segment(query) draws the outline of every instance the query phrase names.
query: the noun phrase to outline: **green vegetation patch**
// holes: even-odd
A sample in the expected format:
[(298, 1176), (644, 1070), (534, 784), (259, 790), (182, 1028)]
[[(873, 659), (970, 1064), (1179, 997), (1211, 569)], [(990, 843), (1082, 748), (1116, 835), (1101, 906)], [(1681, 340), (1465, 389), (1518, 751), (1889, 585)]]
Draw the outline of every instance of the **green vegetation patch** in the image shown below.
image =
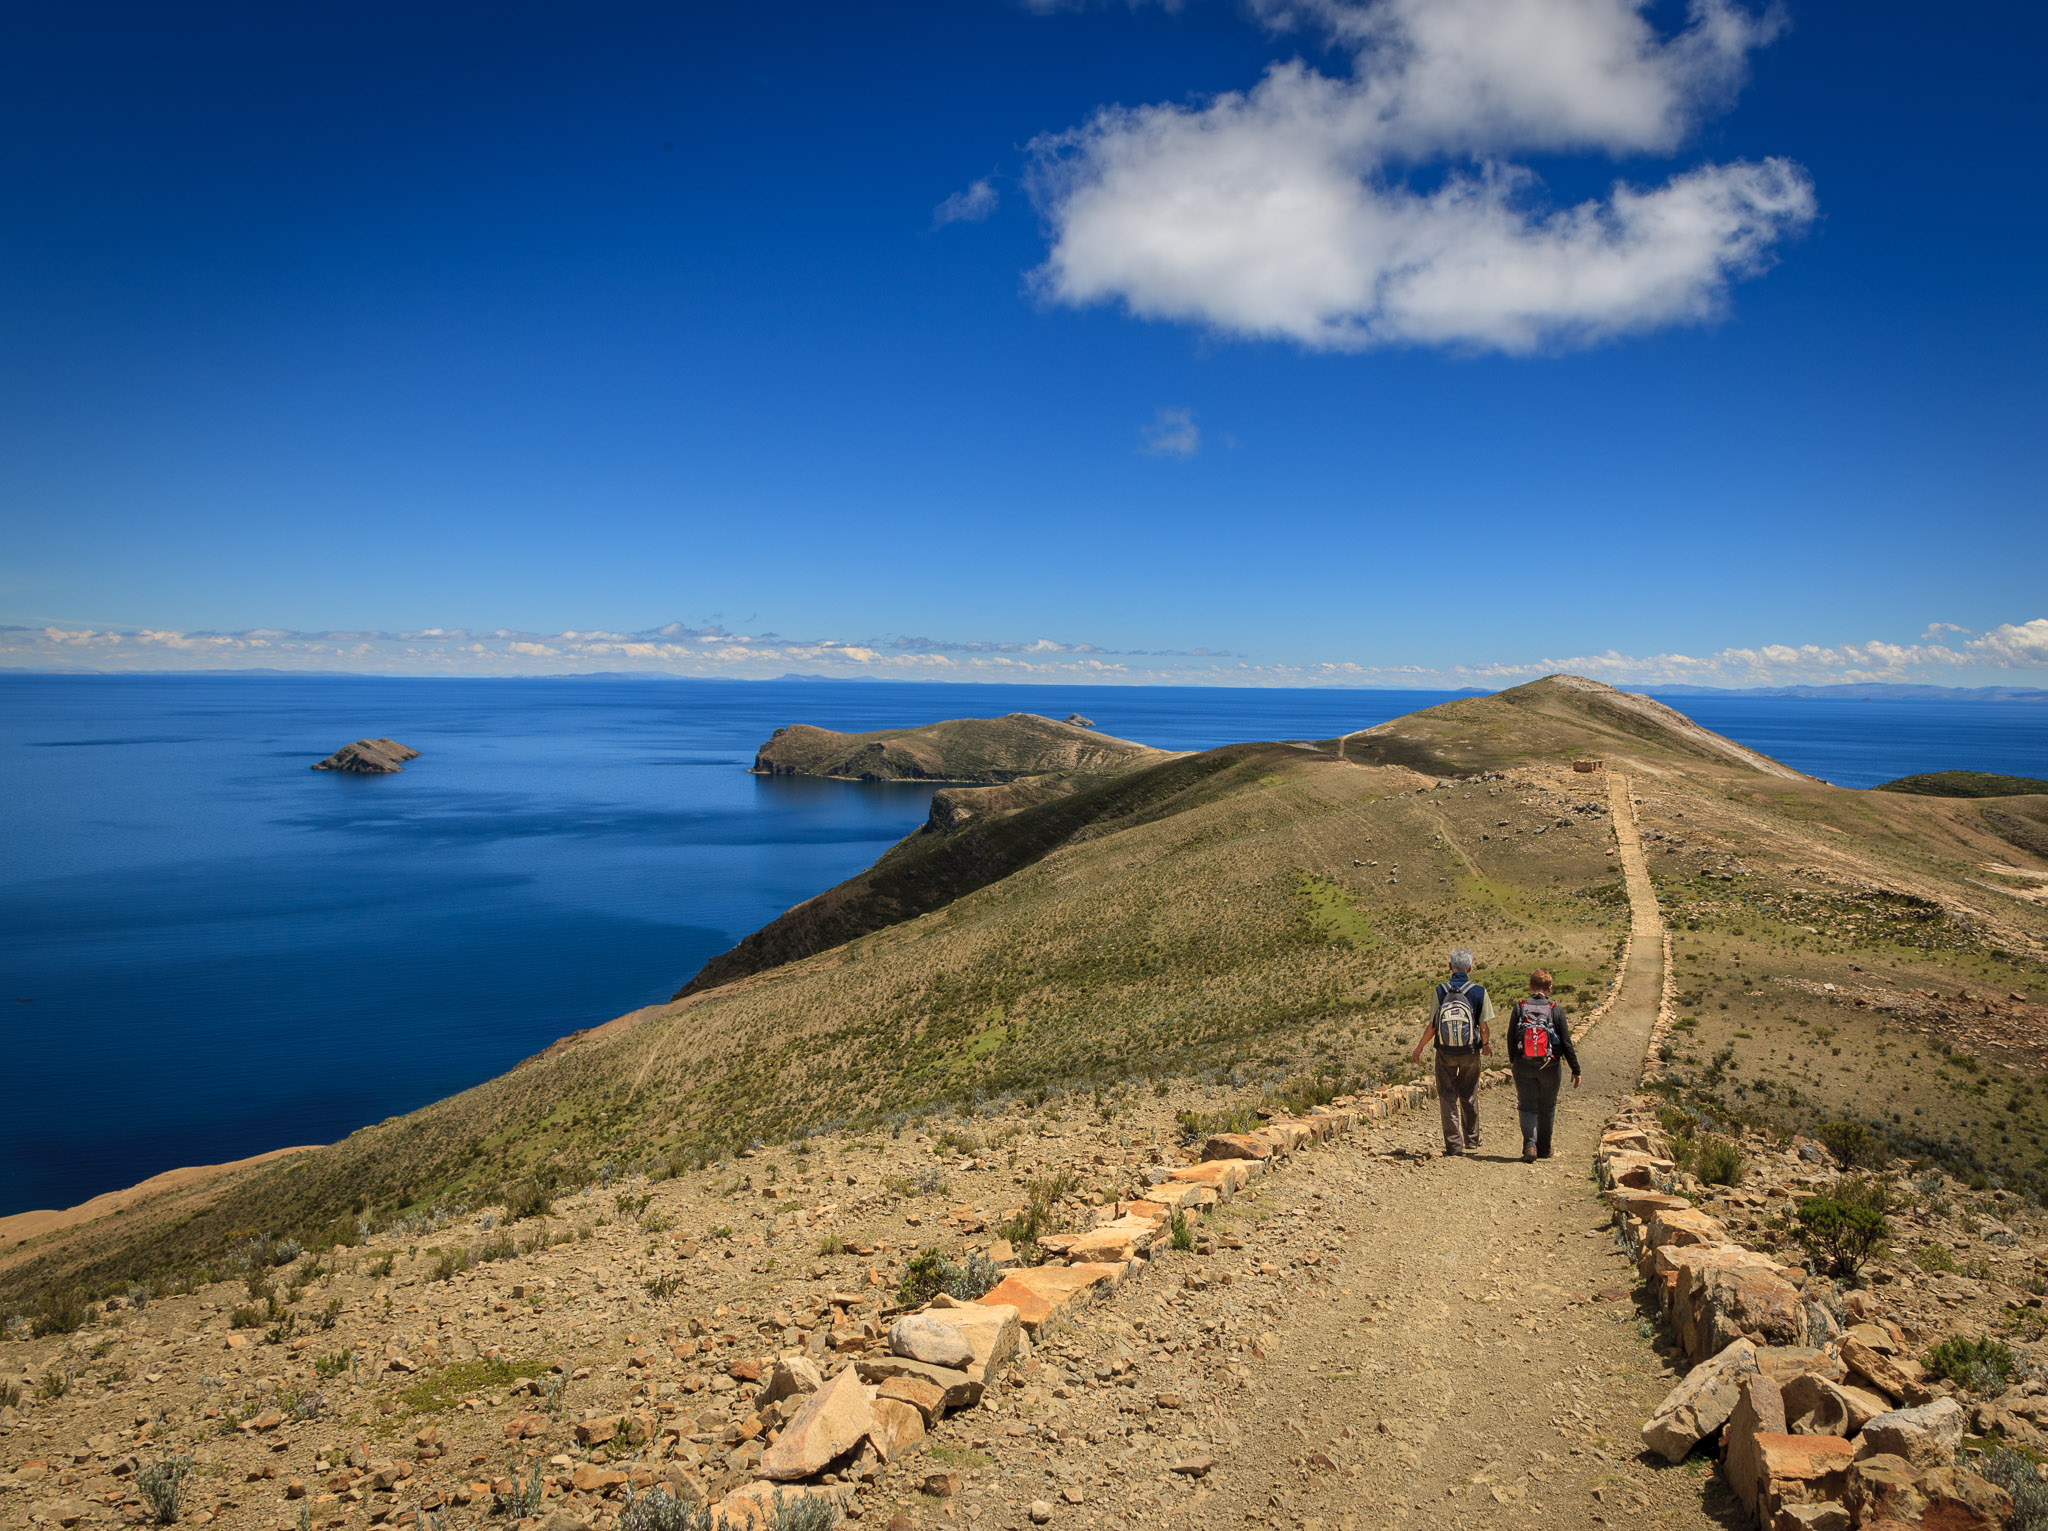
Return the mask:
[(508, 1386), (517, 1381), (542, 1375), (549, 1370), (549, 1363), (533, 1358), (509, 1361), (500, 1358), (479, 1359), (451, 1365), (418, 1377), (397, 1394), (397, 1402), (407, 1413), (429, 1413), (443, 1411), (482, 1391)]
[(1334, 881), (1312, 874), (1304, 874), (1299, 881), (1299, 892), (1306, 906), (1310, 924), (1323, 939), (1345, 941), (1355, 947), (1363, 948), (1373, 944), (1374, 934), (1370, 922), (1355, 907), (1348, 892)]
[(1948, 798), (1980, 798), (2048, 794), (2048, 779), (2044, 779), (1966, 770), (1952, 770), (1911, 775), (1878, 785), (1871, 790)]

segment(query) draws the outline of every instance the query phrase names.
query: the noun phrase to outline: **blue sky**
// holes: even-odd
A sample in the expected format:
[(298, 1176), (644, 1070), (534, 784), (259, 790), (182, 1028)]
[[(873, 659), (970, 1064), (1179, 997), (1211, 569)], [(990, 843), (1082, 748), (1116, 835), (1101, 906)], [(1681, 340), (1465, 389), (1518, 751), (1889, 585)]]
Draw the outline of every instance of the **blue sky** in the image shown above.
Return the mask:
[(118, 668), (264, 665), (490, 673), (598, 670), (1253, 683), (1506, 682), (1563, 665), (1622, 680), (1740, 684), (1856, 678), (2048, 684), (2041, 199), (2043, 13), (2011, 2), (1908, 13), (1796, 0), (1775, 13), (1602, 0), (1336, 0), (1048, 5), (961, 0), (891, 6), (109, 5), (12, 7), (0, 71), (0, 664)]

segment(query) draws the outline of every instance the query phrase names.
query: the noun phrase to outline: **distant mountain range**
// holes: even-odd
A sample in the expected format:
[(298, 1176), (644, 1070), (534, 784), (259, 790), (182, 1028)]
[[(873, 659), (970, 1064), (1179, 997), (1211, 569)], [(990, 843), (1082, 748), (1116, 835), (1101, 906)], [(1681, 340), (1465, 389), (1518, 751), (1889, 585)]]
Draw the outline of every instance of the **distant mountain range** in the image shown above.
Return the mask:
[(1618, 689), (1662, 697), (1715, 696), (1745, 696), (1864, 701), (1932, 701), (1936, 700), (2048, 702), (2048, 689), (2004, 686), (1964, 687), (1882, 683), (1846, 683), (1842, 684), (1747, 688), (1728, 688), (1691, 685), (1623, 686)]

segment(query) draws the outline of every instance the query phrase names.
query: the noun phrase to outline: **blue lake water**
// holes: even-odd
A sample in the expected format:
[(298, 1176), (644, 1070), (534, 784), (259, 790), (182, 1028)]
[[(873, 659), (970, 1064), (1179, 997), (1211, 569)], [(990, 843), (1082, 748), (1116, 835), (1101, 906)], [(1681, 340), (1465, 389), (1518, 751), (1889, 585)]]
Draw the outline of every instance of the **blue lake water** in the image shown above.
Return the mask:
[[(771, 682), (421, 680), (354, 677), (2, 675), (0, 685), (0, 1049), (10, 1086), (0, 1098), (0, 1213), (72, 1203), (171, 1167), (324, 1140), (479, 1082), (571, 1031), (665, 997), (712, 955), (787, 908), (863, 867), (924, 817), (930, 789), (755, 778), (744, 770), (772, 728), (798, 720), (849, 731), (1003, 712), (1085, 713), (1107, 732), (1172, 749), (1198, 749), (1246, 739), (1327, 737), (1443, 701), (1443, 692), (1078, 688)], [(1689, 697), (1673, 701), (1704, 724), (1845, 786), (1954, 766), (2048, 775), (2048, 706), (2025, 703), (1892, 703)], [(403, 774), (367, 779), (307, 769), (343, 741), (387, 734), (424, 751)]]

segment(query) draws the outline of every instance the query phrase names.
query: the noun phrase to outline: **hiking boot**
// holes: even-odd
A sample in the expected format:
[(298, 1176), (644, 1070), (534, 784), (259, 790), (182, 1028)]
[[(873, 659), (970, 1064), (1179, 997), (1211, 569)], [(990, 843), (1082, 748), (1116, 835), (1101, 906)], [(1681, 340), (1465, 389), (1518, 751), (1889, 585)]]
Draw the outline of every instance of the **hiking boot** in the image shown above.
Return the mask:
[(1463, 1148), (1454, 1146), (1446, 1146), (1442, 1152), (1444, 1157), (1462, 1156), (1465, 1151)]
[(1521, 1155), (1522, 1160), (1525, 1164), (1535, 1162), (1538, 1156), (1537, 1151), (1532, 1147), (1525, 1147)]

